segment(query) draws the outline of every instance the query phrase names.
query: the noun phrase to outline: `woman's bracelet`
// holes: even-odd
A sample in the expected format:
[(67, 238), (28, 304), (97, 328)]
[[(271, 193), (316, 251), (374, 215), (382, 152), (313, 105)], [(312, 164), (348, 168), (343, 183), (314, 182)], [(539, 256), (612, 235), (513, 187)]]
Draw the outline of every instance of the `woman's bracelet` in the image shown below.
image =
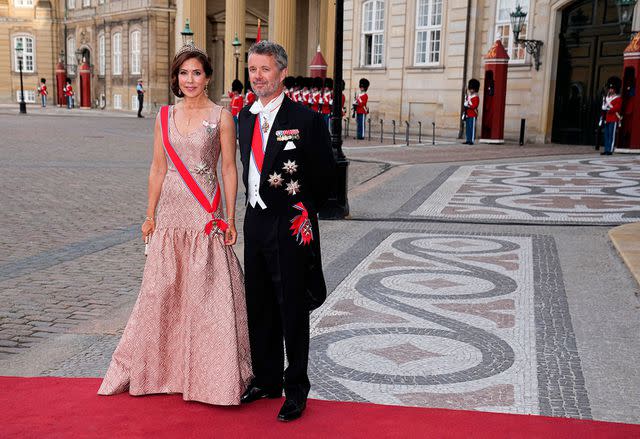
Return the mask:
[(152, 221), (153, 223), (154, 219), (155, 218), (148, 216), (145, 217), (145, 222), (148, 221)]

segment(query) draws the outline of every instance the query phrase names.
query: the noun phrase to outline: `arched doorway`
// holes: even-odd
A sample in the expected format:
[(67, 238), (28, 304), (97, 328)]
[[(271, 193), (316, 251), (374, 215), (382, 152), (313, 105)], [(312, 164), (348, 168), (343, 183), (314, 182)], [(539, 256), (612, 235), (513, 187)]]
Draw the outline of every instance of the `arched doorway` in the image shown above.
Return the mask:
[(604, 0), (578, 0), (563, 10), (559, 49), (552, 139), (555, 143), (578, 144), (594, 144), (601, 103), (603, 85), (609, 76), (622, 74), (623, 62), (623, 51), (628, 43), (626, 36), (621, 36), (615, 2)]

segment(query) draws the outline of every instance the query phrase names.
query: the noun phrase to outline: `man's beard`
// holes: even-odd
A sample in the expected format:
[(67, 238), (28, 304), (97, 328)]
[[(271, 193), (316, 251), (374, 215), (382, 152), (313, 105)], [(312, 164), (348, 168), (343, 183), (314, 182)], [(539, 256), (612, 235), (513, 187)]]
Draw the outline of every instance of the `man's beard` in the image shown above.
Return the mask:
[(258, 91), (258, 90), (253, 83), (252, 85), (252, 89), (253, 87), (254, 92), (259, 98), (263, 97), (267, 97), (272, 95), (278, 90), (279, 84), (276, 82), (272, 83), (267, 83), (265, 87), (264, 87), (262, 91)]

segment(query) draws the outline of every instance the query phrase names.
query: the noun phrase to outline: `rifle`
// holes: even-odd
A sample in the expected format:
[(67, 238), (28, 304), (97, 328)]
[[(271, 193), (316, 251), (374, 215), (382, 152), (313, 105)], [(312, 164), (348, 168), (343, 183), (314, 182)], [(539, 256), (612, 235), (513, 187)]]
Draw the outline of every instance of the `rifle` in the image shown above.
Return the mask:
[(352, 106), (352, 116), (350, 117), (354, 118), (356, 117), (356, 113), (357, 103), (356, 105), (357, 97), (357, 92), (354, 92), (354, 102)]

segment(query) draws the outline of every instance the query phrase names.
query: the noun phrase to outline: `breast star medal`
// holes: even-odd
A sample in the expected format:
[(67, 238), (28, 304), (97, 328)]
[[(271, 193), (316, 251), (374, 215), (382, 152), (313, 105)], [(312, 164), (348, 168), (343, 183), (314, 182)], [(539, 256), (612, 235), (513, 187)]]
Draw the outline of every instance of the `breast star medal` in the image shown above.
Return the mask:
[(289, 195), (294, 196), (298, 193), (300, 192), (300, 184), (296, 181), (291, 180), (286, 186), (286, 191), (287, 191)]
[(283, 170), (289, 174), (292, 174), (296, 172), (298, 166), (295, 161), (287, 160), (289, 161), (285, 162), (282, 168)]
[(271, 187), (280, 187), (284, 181), (281, 175), (275, 172), (273, 174), (269, 175), (268, 181)]

